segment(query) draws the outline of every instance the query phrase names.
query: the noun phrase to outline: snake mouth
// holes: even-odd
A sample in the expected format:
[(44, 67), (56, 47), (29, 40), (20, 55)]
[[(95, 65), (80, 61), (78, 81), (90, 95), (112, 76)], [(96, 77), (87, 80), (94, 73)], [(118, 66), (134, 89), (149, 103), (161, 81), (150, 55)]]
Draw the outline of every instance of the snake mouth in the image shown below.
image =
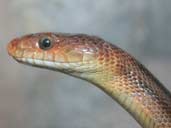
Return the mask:
[(55, 70), (65, 73), (71, 73), (75, 72), (74, 69), (78, 68), (76, 67), (81, 67), (82, 63), (78, 62), (79, 63), (72, 63), (56, 62), (50, 61), (37, 59), (27, 58), (15, 58), (14, 56), (14, 58), (16, 61), (25, 65), (29, 65), (35, 67), (43, 68), (46, 69), (50, 69), (55, 71)]
[(13, 58), (17, 61), (21, 63), (27, 63), (33, 65), (38, 65), (42, 66), (40, 65), (45, 66), (50, 66), (55, 65), (53, 66), (57, 65), (55, 66), (62, 64), (60, 65), (65, 65), (69, 64), (67, 65), (73, 64), (71, 65), (77, 64), (75, 65), (82, 64), (82, 62), (58, 62), (46, 60), (37, 59), (29, 58), (15, 57), (13, 55)]
[[(17, 62), (22, 63), (27, 65), (38, 66), (47, 68), (48, 67), (55, 69), (73, 69), (73, 68), (75, 69), (81, 67), (85, 68), (84, 67), (84, 65), (87, 64), (92, 64), (94, 63), (92, 62), (58, 62), (46, 60), (37, 59), (27, 58), (17, 57), (13, 57)], [(91, 65), (93, 66), (95, 65)]]
[(38, 59), (26, 58), (21, 58), (17, 57), (16, 59), (14, 56), (14, 59), (18, 62), (26, 65), (30, 65), (36, 67), (44, 68), (48, 69), (55, 70), (65, 73), (73, 74), (74, 73), (90, 73), (97, 72), (101, 71), (101, 67), (92, 61), (93, 62), (72, 62), (68, 63), (64, 62), (57, 62), (45, 60)]

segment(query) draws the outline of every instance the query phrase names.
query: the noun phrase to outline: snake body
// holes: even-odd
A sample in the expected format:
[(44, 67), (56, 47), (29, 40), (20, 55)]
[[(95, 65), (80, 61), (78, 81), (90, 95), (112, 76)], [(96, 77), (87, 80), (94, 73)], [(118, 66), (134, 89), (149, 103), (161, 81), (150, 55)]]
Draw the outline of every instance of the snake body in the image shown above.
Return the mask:
[(8, 52), (13, 58), (22, 63), (28, 64), (33, 66), (59, 71), (87, 81), (93, 84), (103, 90), (115, 100), (132, 115), (137, 122), (144, 128), (171, 128), (171, 94), (148, 70), (133, 57), (118, 47), (98, 37), (82, 34), (50, 33), (40, 33), (32, 34), (20, 37), (12, 40), (8, 45)]

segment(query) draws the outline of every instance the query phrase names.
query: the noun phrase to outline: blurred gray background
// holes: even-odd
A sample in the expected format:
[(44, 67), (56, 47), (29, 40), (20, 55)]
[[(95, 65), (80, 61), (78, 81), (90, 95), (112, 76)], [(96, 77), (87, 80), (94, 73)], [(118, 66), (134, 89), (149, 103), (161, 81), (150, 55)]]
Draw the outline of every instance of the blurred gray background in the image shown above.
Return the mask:
[(84, 81), (59, 73), (51, 71), (20, 65), (7, 55), (6, 46), (9, 41), (13, 38), (24, 34), (47, 31), (74, 33), (83, 33), (97, 35), (107, 40), (112, 42), (135, 56), (140, 61), (170, 90), (171, 90), (171, 56), (171, 1), (169, 0), (84, 0), (12, 0), (1, 0), (0, 3), (0, 86), (0, 127), (3, 128), (115, 128), (141, 128), (132, 117), (114, 101), (102, 91), (90, 84)]

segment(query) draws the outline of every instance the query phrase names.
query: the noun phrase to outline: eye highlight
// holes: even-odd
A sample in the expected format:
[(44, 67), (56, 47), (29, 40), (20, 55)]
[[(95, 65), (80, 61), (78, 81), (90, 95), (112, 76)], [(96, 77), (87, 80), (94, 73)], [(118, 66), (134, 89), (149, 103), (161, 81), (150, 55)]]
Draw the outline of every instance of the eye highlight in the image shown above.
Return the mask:
[(43, 38), (39, 40), (39, 47), (44, 50), (48, 50), (48, 49), (52, 48), (53, 44), (53, 42), (50, 38), (46, 37), (47, 38)]

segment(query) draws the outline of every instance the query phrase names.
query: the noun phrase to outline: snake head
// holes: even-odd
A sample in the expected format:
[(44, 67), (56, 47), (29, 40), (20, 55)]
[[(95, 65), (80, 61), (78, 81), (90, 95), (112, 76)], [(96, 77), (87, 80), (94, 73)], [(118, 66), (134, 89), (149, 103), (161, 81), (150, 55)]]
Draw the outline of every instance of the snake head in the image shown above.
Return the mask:
[[(8, 53), (15, 59), (19, 62), (30, 65), (38, 67), (61, 71), (61, 72), (80, 77), (85, 79), (95, 79), (95, 77), (100, 76), (99, 79), (104, 78), (105, 73), (109, 74), (112, 73), (116, 73), (121, 70), (117, 68), (122, 65), (118, 66), (119, 62), (121, 64), (120, 56), (122, 52), (119, 48), (115, 47), (115, 46), (108, 43), (102, 39), (95, 36), (89, 36), (84, 34), (70, 35), (72, 34), (49, 33), (37, 33), (28, 35), (18, 38), (12, 40), (8, 45)], [(110, 75), (105, 75), (107, 77)]]
[(63, 72), (71, 72), (75, 73), (80, 72), (89, 72), (96, 69), (97, 65), (97, 60), (99, 52), (99, 48), (94, 44), (95, 40), (89, 36), (80, 34), (80, 35), (61, 34), (49, 33), (35, 33), (37, 34), (32, 34), (28, 35), (18, 38), (12, 40), (8, 45), (8, 51), (9, 55), (10, 55), (19, 62), (26, 64), (28, 64), (34, 66), (39, 66), (41, 67), (59, 70)]

